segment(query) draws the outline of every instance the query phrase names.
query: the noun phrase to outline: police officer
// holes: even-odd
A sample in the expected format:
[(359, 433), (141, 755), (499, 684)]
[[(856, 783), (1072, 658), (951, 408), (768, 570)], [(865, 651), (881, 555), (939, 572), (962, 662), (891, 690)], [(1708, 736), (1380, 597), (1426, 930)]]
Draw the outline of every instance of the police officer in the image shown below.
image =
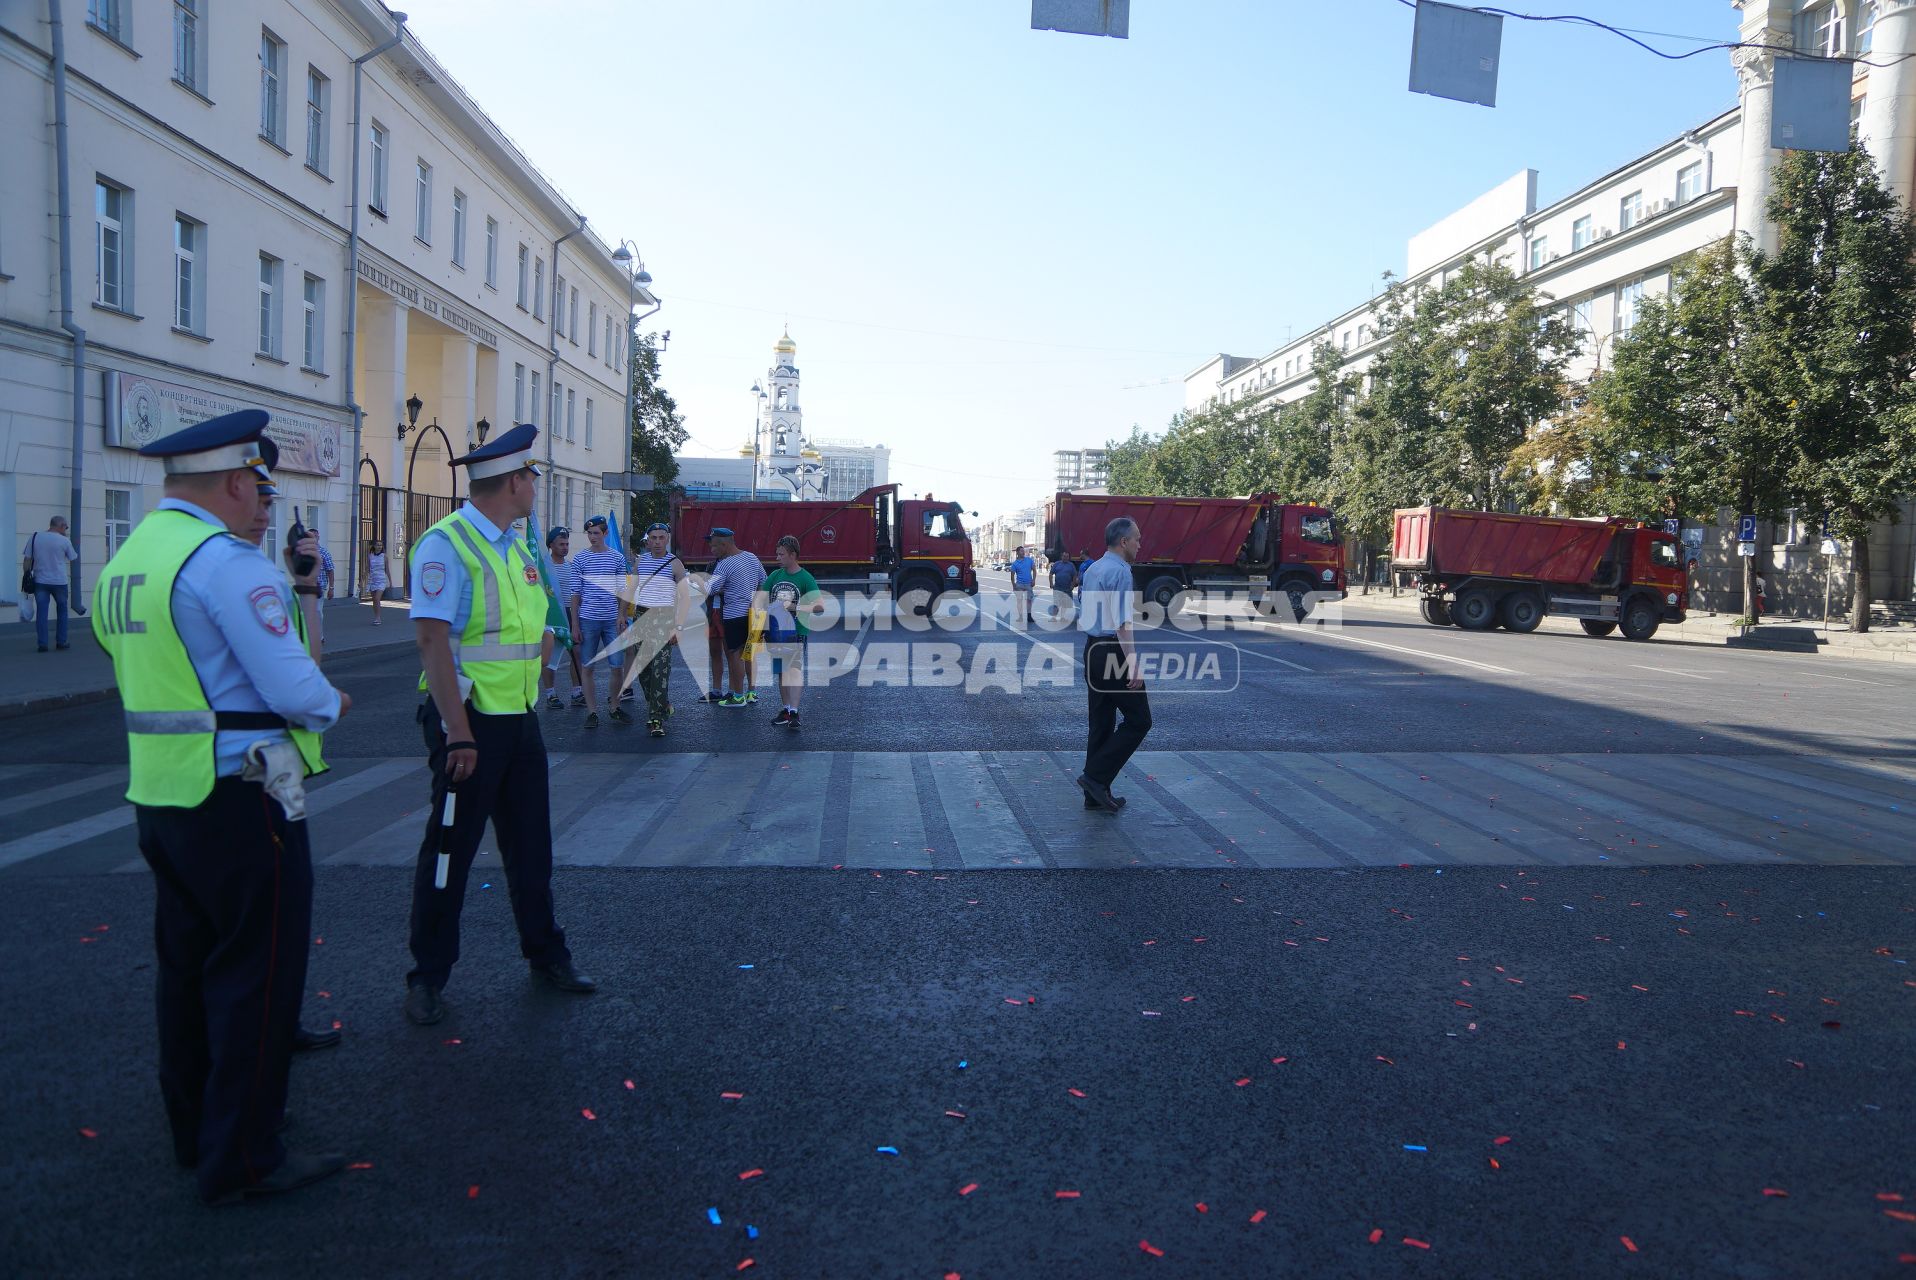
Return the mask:
[[(300, 642), (285, 580), (245, 535), (258, 512), (260, 481), (271, 482), (260, 439), (269, 417), (249, 409), (203, 422), (148, 445), (140, 453), (163, 460), (166, 497), (105, 567), (96, 588), (95, 635), (113, 660), (128, 732), (131, 802), (135, 805), (140, 848), (155, 877), (161, 1087), (179, 1163), (196, 1169), (201, 1195), (212, 1205), (304, 1186), (344, 1167), (344, 1155), (290, 1153), (281, 1143), (290, 1058), (306, 971), (313, 884), (301, 779), (319, 764), (318, 738), (351, 704), (323, 678)], [(318, 589), (307, 582), (294, 588), (302, 601)]]
[[(537, 428), (520, 424), (491, 443), (453, 462), (467, 469), (470, 500), (419, 538), (410, 555), (413, 618), (424, 669), (419, 688), (430, 695), (419, 710), (434, 776), (433, 801), (416, 869), (409, 938), (415, 965), (407, 976), (406, 1016), (417, 1025), (431, 1025), (445, 1016), (442, 989), (458, 956), (458, 931), (466, 879), (488, 819), (494, 827), (522, 949), (534, 973), (562, 991), (590, 994), (598, 984), (575, 969), (562, 931), (555, 922), (551, 886), (552, 857), (546, 749), (536, 714), (548, 606), (536, 565), (511, 526), (531, 513), (541, 469), (531, 456)], [(449, 803), (453, 823), (441, 825)]]

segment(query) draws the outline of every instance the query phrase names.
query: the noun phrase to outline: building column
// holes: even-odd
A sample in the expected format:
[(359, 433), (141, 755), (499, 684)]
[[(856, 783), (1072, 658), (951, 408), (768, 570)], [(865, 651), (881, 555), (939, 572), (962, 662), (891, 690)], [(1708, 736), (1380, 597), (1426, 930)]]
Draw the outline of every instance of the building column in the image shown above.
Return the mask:
[(1881, 0), (1874, 31), (1870, 61), (1892, 65), (1870, 67), (1859, 137), (1874, 158), (1885, 185), (1908, 207), (1916, 174), (1916, 63), (1906, 59), (1916, 52), (1916, 0)]
[(461, 335), (447, 335), (441, 339), (439, 384), (435, 393), (435, 406), (441, 426), (451, 440), (455, 457), (463, 455), (471, 447), (476, 447), (476, 423), (478, 418), (477, 343)]
[[(1772, 189), (1771, 168), (1778, 154), (1770, 145), (1773, 117), (1773, 82), (1775, 55), (1762, 49), (1740, 48), (1732, 51), (1732, 61), (1739, 78), (1741, 114), (1741, 153), (1736, 212), (1736, 230), (1750, 235), (1757, 248), (1770, 253), (1776, 248), (1776, 232), (1766, 213)], [(1792, 44), (1791, 0), (1742, 0), (1743, 18), (1738, 40), (1746, 44), (1788, 45)]]

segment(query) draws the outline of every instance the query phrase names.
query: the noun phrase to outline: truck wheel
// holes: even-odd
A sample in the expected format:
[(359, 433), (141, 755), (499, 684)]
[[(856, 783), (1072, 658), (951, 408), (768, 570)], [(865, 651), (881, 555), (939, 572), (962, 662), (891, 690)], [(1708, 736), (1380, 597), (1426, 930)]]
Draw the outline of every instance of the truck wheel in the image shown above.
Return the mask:
[(1591, 619), (1580, 619), (1579, 624), (1586, 634), (1593, 637), (1606, 637), (1616, 630), (1618, 624), (1614, 621)]
[(1184, 589), (1183, 585), (1176, 577), (1166, 574), (1148, 580), (1143, 597), (1164, 611), (1167, 618), (1171, 615), (1173, 605), (1179, 595)]
[(926, 617), (930, 615), (940, 589), (937, 579), (927, 574), (909, 574), (899, 582), (895, 599), (895, 606), (900, 612), (912, 617)]
[(1516, 591), (1505, 597), (1501, 603), (1499, 611), (1502, 623), (1510, 632), (1522, 634), (1532, 632), (1539, 627), (1544, 616), (1543, 600), (1536, 593), (1529, 591)]
[(1421, 615), (1427, 623), (1444, 628), (1453, 624), (1447, 603), (1440, 598), (1427, 596), (1422, 598), (1419, 605)]
[(1291, 616), (1297, 622), (1305, 622), (1311, 611), (1311, 603), (1308, 597), (1311, 590), (1310, 584), (1294, 579), (1286, 582), (1280, 588), (1287, 600)]
[(1461, 593), (1450, 610), (1452, 620), (1461, 628), (1472, 631), (1490, 630), (1495, 624), (1498, 612), (1497, 603), (1491, 592), (1483, 588), (1474, 588)]
[(1657, 611), (1647, 597), (1637, 596), (1624, 609), (1620, 624), (1622, 634), (1627, 640), (1647, 640), (1653, 636), (1660, 624)]

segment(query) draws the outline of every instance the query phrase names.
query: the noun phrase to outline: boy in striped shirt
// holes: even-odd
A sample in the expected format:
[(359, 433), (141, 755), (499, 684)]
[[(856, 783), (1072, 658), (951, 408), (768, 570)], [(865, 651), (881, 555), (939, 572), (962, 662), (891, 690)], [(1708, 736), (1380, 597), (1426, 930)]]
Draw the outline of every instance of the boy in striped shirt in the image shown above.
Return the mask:
[[(623, 555), (606, 545), (607, 521), (603, 515), (592, 515), (584, 523), (591, 548), (574, 557), (576, 577), (573, 597), (581, 629), (579, 639), (587, 712), (584, 728), (598, 728), (596, 677), (591, 665), (595, 656), (615, 642), (620, 629), (620, 601), (606, 584), (621, 585), (629, 568)], [(609, 689), (612, 706), (610, 717), (615, 724), (629, 724), (633, 718), (617, 704), (624, 654), (615, 650), (606, 661), (612, 673)]]

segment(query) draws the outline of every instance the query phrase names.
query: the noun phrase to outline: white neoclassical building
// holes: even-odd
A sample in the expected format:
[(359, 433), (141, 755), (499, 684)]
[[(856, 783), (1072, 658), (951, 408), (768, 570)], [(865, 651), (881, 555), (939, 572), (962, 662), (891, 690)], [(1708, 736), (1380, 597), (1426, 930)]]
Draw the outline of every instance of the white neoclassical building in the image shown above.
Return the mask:
[[(1677, 260), (1735, 231), (1773, 246), (1774, 230), (1765, 216), (1771, 167), (1782, 154), (1770, 146), (1773, 52), (1734, 50), (1739, 80), (1739, 106), (1685, 131), (1546, 207), (1537, 206), (1537, 171), (1524, 170), (1408, 240), (1403, 279), (1412, 284), (1438, 284), (1467, 261), (1495, 258), (1508, 264), (1569, 309), (1586, 336), (1582, 358), (1569, 372), (1580, 381), (1600, 370), (1617, 340), (1632, 331), (1641, 298), (1666, 291)], [(1916, 0), (1732, 0), (1741, 15), (1738, 41), (1857, 56), (1882, 65), (1854, 67), (1851, 123), (1898, 195), (1908, 202), (1916, 177), (1916, 56), (1916, 31)], [(1312, 351), (1327, 342), (1345, 356), (1347, 371), (1362, 375), (1379, 351), (1374, 297), (1289, 340), (1261, 357), (1215, 355), (1185, 377), (1186, 409), (1261, 396), (1288, 403), (1310, 392)], [(1874, 599), (1910, 600), (1916, 574), (1916, 506), (1906, 506), (1903, 520), (1880, 524), (1871, 540)], [(1801, 578), (1804, 603), (1821, 602), (1823, 568), (1815, 519), (1777, 521), (1767, 562), (1776, 572)], [(1702, 545), (1727, 553), (1727, 538), (1714, 535)]]
[(0, 110), (10, 124), (0, 196), (0, 528), (20, 541), (54, 514), (71, 514), (82, 554), (83, 585), (161, 495), (160, 469), (133, 452), (144, 441), (239, 406), (269, 409), (281, 453), (282, 521), (295, 503), (335, 555), (341, 580), (362, 578), (365, 543), (380, 538), (397, 569), (408, 544), (464, 491), (447, 461), (510, 422), (535, 422), (553, 469), (539, 517), (568, 524), (611, 507), (600, 481), (622, 467), (629, 309), (657, 303), (579, 212), (382, 4), (366, 0), (0, 0)]

